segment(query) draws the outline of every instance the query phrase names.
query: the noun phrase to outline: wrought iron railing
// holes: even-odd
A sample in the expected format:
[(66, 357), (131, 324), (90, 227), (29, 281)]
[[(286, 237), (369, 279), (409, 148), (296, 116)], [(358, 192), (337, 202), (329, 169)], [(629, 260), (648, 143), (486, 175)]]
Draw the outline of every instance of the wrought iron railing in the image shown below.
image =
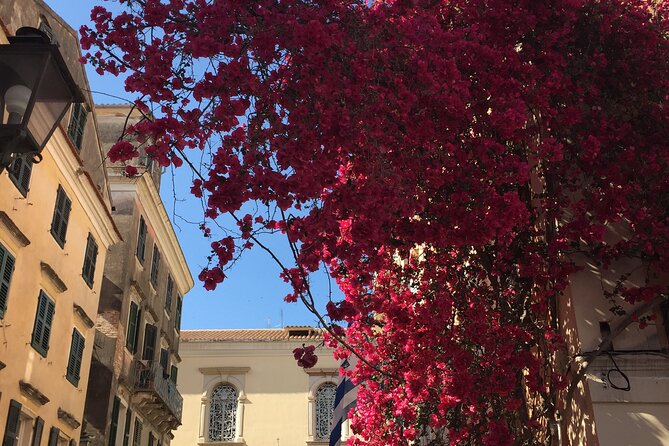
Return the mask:
[(173, 415), (181, 422), (182, 417), (183, 399), (177, 389), (175, 384), (171, 381), (163, 369), (162, 365), (157, 361), (142, 361), (134, 360), (133, 386), (136, 391), (152, 391), (157, 394)]

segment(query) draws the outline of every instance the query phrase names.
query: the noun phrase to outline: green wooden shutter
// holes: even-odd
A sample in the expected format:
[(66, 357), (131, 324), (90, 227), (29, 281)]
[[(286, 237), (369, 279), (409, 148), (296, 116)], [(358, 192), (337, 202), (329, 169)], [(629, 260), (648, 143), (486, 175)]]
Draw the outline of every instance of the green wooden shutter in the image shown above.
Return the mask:
[(137, 258), (142, 262), (144, 261), (146, 238), (147, 230), (145, 222), (143, 217), (140, 217), (139, 227), (138, 234), (138, 239), (136, 253)]
[(67, 197), (61, 185), (58, 187), (56, 202), (51, 228), (51, 232), (55, 240), (56, 240), (62, 248), (65, 243), (68, 224), (71, 207), (71, 200)]
[(14, 257), (0, 244), (0, 319), (4, 318), (4, 315), (7, 307), (9, 290), (12, 274), (14, 269), (15, 261)]
[(168, 274), (166, 290), (165, 301), (165, 309), (167, 310), (168, 314), (171, 312), (173, 289), (174, 284), (171, 275)]
[(52, 323), (55, 312), (55, 303), (42, 291), (40, 291), (36, 315), (31, 344), (33, 348), (39, 352), (42, 356), (46, 357), (49, 347), (49, 341)]
[(12, 164), (9, 169), (9, 177), (24, 197), (26, 196), (28, 191), (30, 182), (32, 167), (33, 164), (31, 160), (23, 157), (18, 157)]
[(73, 385), (78, 386), (80, 375), (81, 367), (85, 345), (85, 338), (75, 329), (73, 329), (70, 353), (67, 368), (67, 372), (66, 377)]
[(98, 252), (98, 247), (92, 235), (89, 232), (88, 236), (87, 243), (82, 271), (82, 275), (86, 283), (92, 288), (94, 280), (95, 269)]
[(177, 384), (178, 368), (174, 365), (172, 365), (171, 368), (170, 379), (175, 385)]
[(60, 431), (58, 428), (54, 427), (50, 428), (50, 433), (48, 441), (48, 446), (58, 446), (58, 442)]
[(126, 346), (128, 350), (134, 353), (135, 349), (137, 333), (138, 311), (138, 307), (135, 302), (131, 302), (130, 305), (129, 315), (127, 329), (127, 339)]
[(44, 425), (44, 421), (41, 417), (37, 417), (35, 421), (31, 446), (40, 446)]
[(114, 398), (111, 417), (110, 430), (108, 444), (108, 446), (115, 446), (118, 427), (118, 422), (120, 407), (120, 400), (116, 395)]
[(5, 431), (2, 446), (15, 446), (17, 442), (19, 431), (20, 412), (21, 412), (22, 405), (18, 402), (14, 400), (10, 400), (8, 413), (7, 420), (5, 426)]
[(169, 352), (165, 349), (161, 348), (160, 353), (160, 364), (162, 367), (163, 371), (162, 373), (164, 377), (168, 376), (167, 372), (168, 368), (169, 356)]
[(146, 324), (145, 327), (144, 339), (143, 354), (142, 359), (145, 360), (153, 361), (155, 357), (155, 346), (157, 334), (157, 328), (150, 324)]
[(154, 244), (152, 262), (151, 269), (150, 280), (154, 287), (155, 288), (157, 286), (157, 282), (160, 263), (160, 252), (158, 249), (157, 245)]
[(180, 332), (181, 319), (182, 313), (182, 297), (179, 295), (177, 295), (177, 305), (176, 309), (175, 326), (177, 332)]
[(129, 446), (129, 441), (130, 433), (132, 418), (132, 412), (129, 407), (126, 411), (125, 420), (124, 431), (123, 442), (123, 446)]

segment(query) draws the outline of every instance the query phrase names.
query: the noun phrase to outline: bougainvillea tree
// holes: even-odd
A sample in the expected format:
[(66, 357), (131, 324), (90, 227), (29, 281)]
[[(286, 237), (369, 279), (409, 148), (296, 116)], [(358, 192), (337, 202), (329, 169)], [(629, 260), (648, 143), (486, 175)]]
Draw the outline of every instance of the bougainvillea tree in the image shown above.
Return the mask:
[[(163, 166), (188, 164), (196, 173), (191, 192), (207, 202), (202, 228), (213, 240), (209, 266), (199, 276), (209, 290), (225, 279), (226, 266), (245, 248), (263, 249), (260, 232), (285, 233), (295, 256), (291, 264), (281, 261), (283, 278), (294, 290), (286, 299), (301, 302), (324, 315), (321, 320), (340, 358), (353, 352), (360, 358), (352, 378), (362, 383), (350, 444), (403, 445), (432, 431), (433, 444), (489, 445), (538, 444), (549, 440), (548, 422), (556, 417), (556, 392), (566, 384), (553, 352), (561, 348), (555, 305), (577, 265), (572, 258), (577, 252), (603, 269), (619, 258), (635, 258), (650, 270), (669, 262), (669, 107), (669, 53), (667, 8), (662, 0), (405, 0), (378, 2), (359, 0), (120, 0), (123, 12), (114, 14), (98, 6), (92, 12), (93, 25), (81, 29), (85, 60), (101, 72), (127, 72), (126, 90), (140, 94), (135, 106), (152, 116), (127, 130), (148, 143), (147, 152)], [(308, 275), (325, 264), (346, 298), (315, 309)], [(660, 286), (627, 287), (623, 274), (612, 298), (634, 303), (668, 292)], [(209, 222), (228, 212), (237, 220), (239, 234), (218, 234)], [(109, 150), (112, 161), (128, 161), (138, 152), (124, 140)], [(313, 348), (294, 353), (304, 367), (314, 365)], [(612, 225), (624, 228), (627, 236), (614, 242), (606, 237)], [(240, 210), (249, 200), (258, 204), (256, 213), (243, 215)]]

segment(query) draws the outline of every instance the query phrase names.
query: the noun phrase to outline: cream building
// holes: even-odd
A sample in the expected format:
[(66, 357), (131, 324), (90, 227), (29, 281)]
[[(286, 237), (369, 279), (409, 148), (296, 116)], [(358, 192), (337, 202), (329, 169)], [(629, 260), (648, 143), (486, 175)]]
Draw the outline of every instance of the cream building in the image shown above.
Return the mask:
[[(92, 111), (92, 98), (84, 93), (85, 103), (72, 106), (42, 152), (43, 160), (38, 164), (18, 160), (0, 175), (0, 434), (4, 446), (52, 445), (76, 445), (79, 439), (95, 334), (93, 326), (103, 281), (103, 269), (109, 248), (122, 239), (111, 215), (111, 200), (96, 118)], [(39, 28), (57, 44), (74, 79), (83, 92), (89, 89), (81, 63), (77, 33), (65, 23), (41, 0), (1, 0), (0, 5), (0, 44), (4, 44), (21, 27)], [(45, 119), (38, 111), (35, 119)]]
[(327, 446), (339, 367), (333, 358), (331, 349), (320, 347), (316, 350), (319, 360), (314, 369), (302, 369), (298, 367), (292, 353), (293, 348), (322, 342), (320, 331), (309, 327), (287, 327), (282, 329), (208, 330), (190, 330), (182, 332), (180, 353), (182, 358), (178, 384), (184, 398), (184, 416), (181, 425), (177, 430), (172, 444), (176, 446), (211, 445), (285, 446), (311, 445)]
[[(141, 156), (134, 162), (141, 175), (131, 178), (123, 175), (123, 166), (108, 164), (111, 195), (114, 203), (112, 215), (122, 234), (124, 240), (113, 248), (107, 258), (96, 322), (95, 345), (87, 394), (82, 441), (93, 446), (148, 446), (169, 445), (173, 431), (182, 421), (182, 398), (176, 386), (179, 358), (179, 339), (183, 297), (193, 286), (193, 279), (166, 211), (159, 195), (161, 168), (147, 157), (140, 146)], [(104, 149), (108, 149), (122, 134), (125, 125), (144, 118), (126, 105), (96, 106)]]

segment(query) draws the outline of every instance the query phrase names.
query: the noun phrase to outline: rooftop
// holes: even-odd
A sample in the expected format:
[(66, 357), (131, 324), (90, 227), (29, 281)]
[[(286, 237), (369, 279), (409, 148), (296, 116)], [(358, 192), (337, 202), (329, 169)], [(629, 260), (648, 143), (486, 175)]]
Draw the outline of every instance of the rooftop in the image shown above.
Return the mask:
[(306, 326), (289, 326), (284, 328), (274, 329), (225, 329), (203, 330), (182, 330), (180, 338), (181, 342), (266, 342), (296, 340), (318, 340), (322, 339), (322, 330), (317, 328)]

